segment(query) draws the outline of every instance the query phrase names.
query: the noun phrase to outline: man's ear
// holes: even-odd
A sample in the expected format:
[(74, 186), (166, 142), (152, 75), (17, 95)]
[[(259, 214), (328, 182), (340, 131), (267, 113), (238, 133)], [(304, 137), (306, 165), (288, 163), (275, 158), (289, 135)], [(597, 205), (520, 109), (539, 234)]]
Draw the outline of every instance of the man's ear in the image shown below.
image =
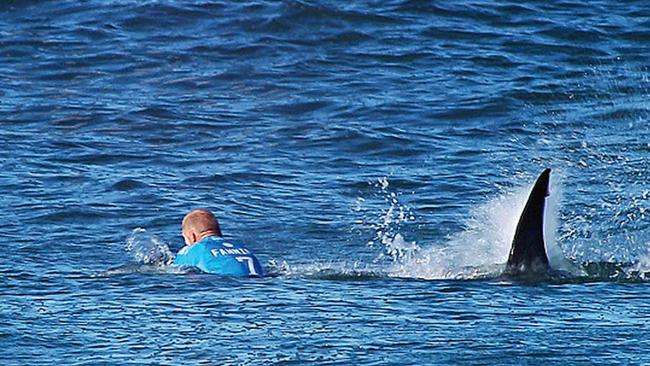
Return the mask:
[(198, 235), (197, 237), (196, 233), (193, 232), (189, 235), (191, 235), (192, 243), (193, 244), (197, 242), (198, 240)]

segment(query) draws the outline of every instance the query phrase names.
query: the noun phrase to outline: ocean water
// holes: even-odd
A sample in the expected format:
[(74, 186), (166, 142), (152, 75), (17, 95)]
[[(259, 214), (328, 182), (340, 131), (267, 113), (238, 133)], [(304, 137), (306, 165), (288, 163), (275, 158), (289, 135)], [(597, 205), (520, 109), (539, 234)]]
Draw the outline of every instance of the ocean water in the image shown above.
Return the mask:
[[(485, 365), (648, 364), (650, 343), (650, 9), (645, 1), (498, 1), (462, 1), (433, 4), (417, 1), (246, 1), (242, 2), (162, 1), (8, 1), (0, 4), (0, 210), (4, 248), (0, 266), (0, 361), (3, 365), (310, 364), (452, 364)], [(261, 279), (220, 278), (166, 265), (181, 246), (180, 221), (186, 212), (201, 206), (216, 212), (226, 237), (244, 242), (258, 255), (272, 276)], [(520, 210), (533, 180), (546, 166), (553, 169), (546, 233), (550, 262), (571, 274), (562, 278), (521, 281), (500, 277)]]

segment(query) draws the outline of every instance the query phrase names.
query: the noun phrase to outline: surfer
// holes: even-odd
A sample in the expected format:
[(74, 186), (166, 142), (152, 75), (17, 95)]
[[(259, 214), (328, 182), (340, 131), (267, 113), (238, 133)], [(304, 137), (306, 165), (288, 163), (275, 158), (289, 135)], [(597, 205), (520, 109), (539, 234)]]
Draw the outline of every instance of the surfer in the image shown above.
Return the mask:
[(264, 270), (255, 255), (248, 249), (240, 244), (224, 240), (216, 217), (207, 209), (196, 209), (187, 214), (182, 220), (182, 234), (186, 244), (175, 257), (174, 264), (180, 266), (190, 266), (198, 268), (203, 272), (229, 276), (264, 276)]

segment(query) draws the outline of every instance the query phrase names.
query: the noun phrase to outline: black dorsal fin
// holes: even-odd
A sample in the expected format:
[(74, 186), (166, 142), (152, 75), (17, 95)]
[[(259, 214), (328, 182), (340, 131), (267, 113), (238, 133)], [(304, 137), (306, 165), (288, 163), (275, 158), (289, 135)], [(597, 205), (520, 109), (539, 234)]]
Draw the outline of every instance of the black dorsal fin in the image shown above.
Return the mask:
[(544, 236), (544, 222), (545, 200), (549, 193), (549, 185), (551, 169), (546, 169), (540, 175), (534, 185), (529, 196), (525, 207), (520, 217), (514, 237), (506, 267), (505, 273), (509, 275), (521, 275), (545, 273), (549, 268), (549, 263), (545, 247)]

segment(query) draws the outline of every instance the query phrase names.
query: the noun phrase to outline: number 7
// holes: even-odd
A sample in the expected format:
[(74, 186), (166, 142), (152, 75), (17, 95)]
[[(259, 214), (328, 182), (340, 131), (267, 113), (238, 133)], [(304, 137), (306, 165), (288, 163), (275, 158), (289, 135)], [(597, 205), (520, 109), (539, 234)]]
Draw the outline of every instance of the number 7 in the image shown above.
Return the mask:
[(234, 258), (241, 263), (245, 262), (247, 263), (250, 275), (252, 275), (257, 276), (258, 274), (255, 269), (254, 264), (253, 258), (248, 256), (238, 256)]

